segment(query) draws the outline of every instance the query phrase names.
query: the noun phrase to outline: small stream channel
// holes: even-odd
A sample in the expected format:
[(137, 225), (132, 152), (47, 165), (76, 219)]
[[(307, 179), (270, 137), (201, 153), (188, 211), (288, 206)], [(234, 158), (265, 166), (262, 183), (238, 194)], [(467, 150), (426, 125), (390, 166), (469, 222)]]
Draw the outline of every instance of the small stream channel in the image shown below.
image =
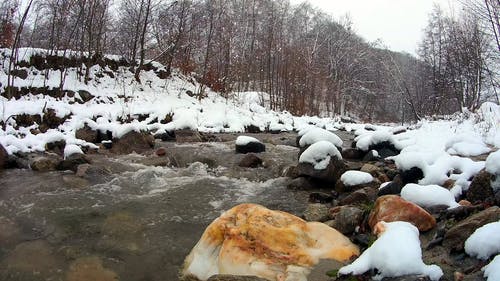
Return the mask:
[(267, 168), (241, 168), (236, 165), (243, 155), (234, 154), (234, 141), (189, 144), (159, 143), (175, 160), (179, 167), (157, 166), (166, 164), (164, 159), (154, 155), (140, 155), (136, 154), (117, 156), (104, 153), (89, 155), (92, 164), (85, 176), (77, 176), (72, 172), (36, 172), (26, 169), (0, 171), (0, 280), (69, 280), (135, 280), (139, 281), (154, 280), (177, 280), (177, 275), (185, 257), (200, 237), (206, 226), (224, 211), (240, 203), (249, 202), (261, 204), (269, 208), (286, 211), (300, 216), (306, 207), (308, 192), (286, 190), (287, 179), (279, 176), (285, 167), (296, 164), (298, 149), (291, 146), (295, 141), (295, 134), (288, 133), (276, 135), (254, 135), (266, 143), (266, 152), (261, 154)]

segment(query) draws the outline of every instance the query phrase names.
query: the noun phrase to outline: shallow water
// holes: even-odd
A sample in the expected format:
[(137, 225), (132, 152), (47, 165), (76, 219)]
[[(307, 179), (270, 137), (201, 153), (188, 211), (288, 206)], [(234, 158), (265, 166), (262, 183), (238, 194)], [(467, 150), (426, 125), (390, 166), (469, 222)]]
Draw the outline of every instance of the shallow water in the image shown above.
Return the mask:
[[(268, 150), (262, 155), (269, 168), (248, 169), (240, 168), (235, 165), (242, 156), (234, 153), (232, 142), (212, 144), (193, 144), (185, 145), (161, 144), (187, 164), (181, 168), (159, 167), (143, 165), (156, 156), (129, 155), (123, 156), (92, 155), (93, 166), (99, 167), (102, 171), (83, 178), (75, 176), (72, 172), (55, 172), (41, 173), (28, 170), (8, 170), (0, 172), (0, 280), (117, 280), (177, 280), (177, 275), (184, 258), (198, 240), (206, 226), (224, 211), (240, 203), (250, 202), (300, 215), (306, 206), (308, 192), (292, 191), (285, 188), (287, 179), (279, 177), (280, 169), (297, 162), (297, 149), (283, 144), (293, 141), (294, 136), (290, 134), (279, 138), (275, 145), (267, 144)], [(208, 158), (213, 159), (207, 164), (201, 163)]]

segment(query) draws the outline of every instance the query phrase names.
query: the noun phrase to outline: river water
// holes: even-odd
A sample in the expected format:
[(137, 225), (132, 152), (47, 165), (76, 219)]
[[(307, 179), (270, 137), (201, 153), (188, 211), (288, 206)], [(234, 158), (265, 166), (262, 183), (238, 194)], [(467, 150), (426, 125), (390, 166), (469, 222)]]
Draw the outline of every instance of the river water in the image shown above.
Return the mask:
[(166, 148), (171, 160), (175, 159), (177, 167), (155, 166), (168, 164), (163, 158), (153, 155), (140, 155), (136, 154), (117, 156), (104, 153), (89, 155), (92, 162), (91, 167), (84, 176), (77, 176), (71, 171), (37, 172), (26, 169), (0, 171), (0, 280), (138, 280), (177, 280), (177, 275), (185, 257), (200, 237), (206, 226), (224, 211), (240, 203), (250, 202), (261, 204), (267, 207), (300, 215), (306, 207), (308, 192), (286, 190), (287, 178), (280, 176), (285, 167), (296, 164), (298, 149), (291, 146), (295, 141), (295, 134), (275, 135), (259, 135), (266, 143), (266, 152), (261, 154), (267, 168), (239, 168), (236, 163), (244, 156), (234, 153), (234, 141), (188, 144), (156, 143)]

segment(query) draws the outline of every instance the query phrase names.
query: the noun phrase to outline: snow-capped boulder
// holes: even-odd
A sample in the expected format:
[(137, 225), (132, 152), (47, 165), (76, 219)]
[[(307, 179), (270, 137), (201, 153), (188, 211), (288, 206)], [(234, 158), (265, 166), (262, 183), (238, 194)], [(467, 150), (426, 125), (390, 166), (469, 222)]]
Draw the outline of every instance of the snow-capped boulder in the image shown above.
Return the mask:
[(305, 176), (325, 182), (335, 183), (346, 170), (346, 166), (337, 148), (331, 142), (325, 141), (319, 141), (308, 147), (301, 155), (299, 159), (298, 170), (299, 176)]
[(351, 191), (362, 188), (368, 186), (373, 185), (374, 179), (372, 175), (368, 173), (360, 171), (354, 170), (350, 170), (343, 173), (340, 178), (337, 182), (335, 186), (336, 191), (341, 192)]
[(455, 200), (454, 195), (450, 191), (443, 187), (436, 185), (429, 185), (407, 184), (402, 188), (401, 193), (401, 197), (408, 201), (412, 202), (422, 207), (431, 207), (439, 205), (445, 205), (451, 208), (460, 206)]
[(247, 136), (238, 136), (235, 142), (236, 148), (236, 153), (257, 153), (264, 152), (265, 150), (265, 146), (262, 142), (255, 138)]
[(395, 195), (386, 195), (378, 198), (375, 203), (374, 207), (370, 213), (368, 223), (373, 230), (377, 222), (384, 221), (388, 222), (399, 221), (405, 221), (413, 224), (421, 231), (426, 231), (436, 227), (436, 221), (434, 217), (425, 210), (413, 203), (405, 200), (399, 196)]
[(474, 214), (463, 220), (458, 223), (448, 230), (445, 234), (443, 242), (443, 246), (454, 251), (459, 251), (464, 249), (464, 242), (475, 230), (484, 225), (493, 222), (500, 220), (500, 209), (497, 205), (489, 208), (478, 213)]
[(475, 230), (473, 234), (466, 240), (464, 248), (466, 253), (471, 256), (476, 257), (483, 260), (487, 259), (491, 256), (500, 253), (500, 221), (489, 223)]
[(299, 146), (302, 148), (306, 148), (311, 145), (319, 141), (327, 141), (333, 144), (339, 151), (342, 150), (342, 146), (343, 142), (337, 135), (327, 130), (320, 128), (315, 127), (310, 129), (300, 138), (299, 142)]
[(422, 260), (422, 252), (420, 247), (419, 232), (415, 226), (407, 222), (400, 221), (387, 223), (382, 221), (375, 226), (374, 232), (379, 235), (377, 240), (352, 263), (339, 269), (339, 274), (344, 275), (352, 274), (355, 275), (360, 275), (371, 269), (378, 269), (378, 274), (373, 278), (379, 280), (385, 277), (395, 277), (414, 274), (420, 274), (427, 275), (432, 281), (438, 281), (444, 273), (438, 265), (426, 265)]
[(243, 204), (232, 208), (224, 213), (210, 224), (185, 260), (181, 273), (184, 277), (193, 276), (201, 280), (206, 280), (211, 276), (219, 274), (252, 275), (271, 280), (306, 280), (311, 268), (321, 259), (331, 259), (339, 261), (346, 261), (360, 253), (357, 246), (351, 243), (349, 239), (334, 229), (322, 223), (305, 221), (288, 213), (270, 210), (259, 205), (251, 204)]
[(84, 154), (82, 150), (78, 145), (72, 144), (66, 144), (65, 148), (64, 149), (64, 159), (65, 159), (75, 154)]

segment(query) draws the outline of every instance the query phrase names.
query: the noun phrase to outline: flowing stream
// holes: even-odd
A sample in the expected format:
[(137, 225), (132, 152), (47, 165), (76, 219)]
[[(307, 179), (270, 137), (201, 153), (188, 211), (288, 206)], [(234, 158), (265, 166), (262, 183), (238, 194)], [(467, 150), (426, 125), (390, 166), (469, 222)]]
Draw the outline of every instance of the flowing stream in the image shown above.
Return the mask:
[(259, 135), (266, 143), (267, 151), (261, 154), (267, 168), (239, 168), (237, 164), (243, 156), (234, 153), (234, 141), (188, 144), (156, 143), (165, 148), (178, 167), (169, 167), (163, 158), (153, 155), (146, 156), (135, 154), (118, 156), (106, 154), (89, 155), (92, 163), (85, 176), (76, 176), (72, 171), (36, 172), (26, 169), (0, 171), (0, 280), (87, 280), (85, 276), (98, 280), (177, 280), (177, 275), (185, 257), (200, 237), (206, 226), (224, 211), (240, 203), (250, 202), (261, 204), (269, 208), (286, 211), (300, 216), (307, 204), (308, 192), (287, 190), (286, 185), (288, 179), (280, 176), (285, 167), (296, 164), (298, 149), (291, 146), (295, 141), (295, 134)]

